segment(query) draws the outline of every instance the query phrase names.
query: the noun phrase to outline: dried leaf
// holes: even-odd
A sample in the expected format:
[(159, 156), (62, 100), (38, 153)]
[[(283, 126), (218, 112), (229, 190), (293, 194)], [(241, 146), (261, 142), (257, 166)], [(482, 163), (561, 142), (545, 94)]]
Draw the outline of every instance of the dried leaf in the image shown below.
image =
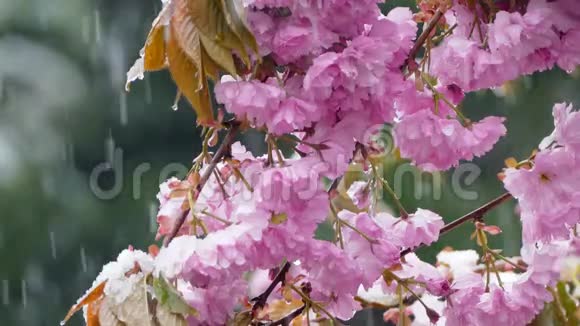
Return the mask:
[(103, 298), (101, 298), (97, 300), (88, 304), (87, 308), (86, 321), (86, 325), (89, 326), (101, 326), (99, 319), (99, 312)]
[(187, 326), (188, 324), (185, 318), (181, 315), (173, 313), (161, 306), (158, 306), (156, 312), (156, 317), (158, 322), (160, 326)]
[(87, 294), (74, 305), (70, 309), (64, 319), (61, 323), (63, 326), (74, 314), (85, 306), (98, 300), (103, 297), (104, 289), (106, 285), (106, 281), (102, 282), (95, 287)]
[(129, 326), (145, 326), (152, 325), (152, 319), (149, 311), (147, 297), (147, 288), (145, 282), (145, 278), (143, 278), (134, 288), (132, 293), (120, 304), (112, 306), (111, 309), (113, 313), (119, 321)]
[(264, 311), (270, 319), (275, 320), (281, 319), (297, 309), (298, 309), (304, 304), (301, 299), (296, 298), (292, 298), (288, 303), (286, 300), (274, 300), (268, 304), (267, 311)]
[(108, 298), (104, 298), (100, 304), (100, 308), (98, 314), (99, 321), (101, 326), (125, 326), (120, 322), (116, 316), (113, 311), (113, 305)]
[(144, 70), (149, 71), (159, 70), (165, 68), (165, 41), (164, 37), (165, 31), (165, 27), (159, 23), (158, 25), (153, 27), (148, 35), (144, 49)]
[(518, 164), (517, 160), (514, 157), (510, 157), (504, 160), (504, 162), (506, 167), (509, 168), (515, 168)]
[(175, 39), (182, 50), (195, 64), (198, 70), (201, 70), (202, 63), (200, 42), (198, 29), (191, 18), (190, 12), (186, 0), (174, 0), (175, 6), (175, 11), (171, 19), (172, 35)]
[(188, 100), (192, 105), (197, 114), (199, 124), (205, 125), (213, 123), (213, 114), (209, 97), (207, 82), (202, 77), (202, 87), (199, 89), (200, 71), (196, 67), (194, 63), (184, 52), (179, 45), (174, 36), (176, 31), (172, 30), (170, 39), (167, 45), (167, 54), (170, 72), (179, 90)]

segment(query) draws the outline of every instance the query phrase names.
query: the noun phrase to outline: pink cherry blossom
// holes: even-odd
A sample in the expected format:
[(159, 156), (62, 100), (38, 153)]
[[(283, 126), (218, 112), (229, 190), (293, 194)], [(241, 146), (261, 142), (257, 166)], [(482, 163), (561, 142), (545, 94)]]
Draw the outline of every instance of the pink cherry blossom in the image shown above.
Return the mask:
[(518, 201), (520, 206), (524, 240), (531, 243), (541, 240), (549, 241), (555, 238), (567, 238), (569, 233), (568, 228), (580, 222), (580, 204), (578, 200), (580, 193), (580, 176), (577, 159), (569, 152), (563, 149), (555, 149), (538, 152), (531, 169), (519, 169), (511, 168), (506, 170), (504, 184), (506, 188)]
[(370, 204), (370, 188), (368, 183), (363, 181), (354, 181), (346, 192), (349, 197), (358, 208), (362, 209), (366, 207)]
[(460, 160), (471, 160), (475, 156), (481, 156), (492, 149), (493, 145), (506, 133), (502, 118), (494, 117), (488, 117), (481, 121), (473, 124), (466, 128), (462, 126), (460, 122), (454, 119), (440, 118), (427, 109), (403, 117), (395, 126), (395, 140), (400, 149), (402, 157), (410, 159), (422, 169), (429, 171), (445, 170), (458, 165)]
[[(184, 214), (189, 214), (185, 206), (187, 204), (187, 194), (189, 187), (189, 183), (173, 177), (160, 185), (160, 191), (157, 196), (160, 204), (159, 211), (157, 215), (157, 221), (159, 225), (157, 234), (157, 238), (167, 235), (171, 232), (176, 220), (180, 218)], [(189, 231), (189, 224), (186, 222), (177, 234), (187, 234)], [(191, 215), (187, 218), (191, 219)]]
[(555, 126), (555, 139), (557, 143), (570, 149), (575, 153), (580, 154), (580, 112), (574, 110), (572, 105), (567, 105), (564, 103), (554, 105), (553, 111)]
[(431, 211), (423, 209), (419, 209), (414, 213), (405, 218), (395, 218), (388, 214), (384, 213), (380, 213), (376, 215), (376, 219), (383, 228), (389, 231), (396, 244), (404, 248), (413, 248), (423, 244), (428, 245), (437, 240), (439, 236), (439, 231), (444, 225), (442, 217)]

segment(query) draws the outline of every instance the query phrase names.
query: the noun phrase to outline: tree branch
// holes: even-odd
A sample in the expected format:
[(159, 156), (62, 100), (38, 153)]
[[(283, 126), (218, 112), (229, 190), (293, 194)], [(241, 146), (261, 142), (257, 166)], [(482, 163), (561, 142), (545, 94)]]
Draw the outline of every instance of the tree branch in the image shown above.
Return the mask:
[[(440, 231), (439, 237), (455, 229), (466, 222), (471, 221), (482, 219), (487, 212), (498, 206), (509, 199), (513, 198), (510, 193), (505, 193), (500, 196), (489, 202), (477, 209), (463, 216), (444, 226)], [(414, 251), (419, 248), (423, 247), (423, 244), (415, 248), (407, 248), (401, 252), (401, 257), (402, 257), (409, 253)]]
[[(432, 18), (424, 29), (421, 35), (417, 39), (409, 53), (407, 60), (407, 65), (409, 66), (411, 62), (414, 62), (417, 55), (420, 49), (424, 44), (432, 32), (436, 27), (440, 20), (443, 16), (443, 12), (439, 9), (437, 9)], [(417, 68), (412, 68), (415, 64), (408, 69), (413, 71)]]
[(287, 261), (280, 270), (267, 289), (261, 294), (257, 297), (250, 300), (254, 303), (252, 308), (252, 312), (255, 313), (259, 309), (265, 307), (267, 300), (269, 296), (274, 290), (277, 285), (284, 282), (286, 275), (292, 265)]
[[(239, 131), (240, 123), (236, 121), (229, 122), (230, 127), (227, 134), (212, 159), (208, 167), (200, 178), (200, 180), (196, 188), (197, 196), (199, 194), (215, 169), (218, 163), (227, 155), (229, 155), (230, 147)], [(163, 246), (166, 246), (175, 238), (185, 221), (190, 210), (183, 211), (183, 213), (175, 223), (169, 235), (164, 240)]]
[(306, 303), (299, 308), (293, 311), (289, 314), (280, 319), (277, 320), (269, 323), (261, 323), (258, 325), (271, 326), (279, 326), (277, 325), (284, 326), (289, 326), (294, 319), (302, 314), (306, 307)]

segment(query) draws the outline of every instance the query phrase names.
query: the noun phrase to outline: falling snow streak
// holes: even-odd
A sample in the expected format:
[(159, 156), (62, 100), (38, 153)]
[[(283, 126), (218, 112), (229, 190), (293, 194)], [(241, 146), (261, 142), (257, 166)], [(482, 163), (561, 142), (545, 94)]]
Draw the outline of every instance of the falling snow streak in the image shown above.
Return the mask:
[(2, 283), (2, 302), (5, 306), (10, 304), (9, 291), (9, 284), (8, 280), (3, 280)]
[(109, 132), (108, 136), (105, 140), (105, 156), (106, 160), (110, 165), (112, 167), (114, 163), (114, 158), (115, 142), (112, 134), (112, 130), (109, 130)]
[(128, 118), (127, 97), (127, 93), (123, 90), (121, 90), (119, 100), (120, 118), (120, 122), (122, 126), (126, 126), (128, 123)]
[(51, 255), (53, 259), (56, 259), (56, 253), (55, 238), (55, 234), (54, 232), (50, 232), (49, 235), (50, 241)]
[(80, 255), (82, 271), (85, 273), (87, 272), (87, 261), (85, 249), (86, 248), (82, 247), (80, 249)]

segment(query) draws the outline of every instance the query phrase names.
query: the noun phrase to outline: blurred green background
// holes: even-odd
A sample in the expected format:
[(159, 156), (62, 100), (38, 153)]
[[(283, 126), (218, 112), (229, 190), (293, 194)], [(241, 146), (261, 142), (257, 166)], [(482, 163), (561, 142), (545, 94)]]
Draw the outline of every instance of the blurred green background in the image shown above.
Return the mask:
[[(0, 325), (56, 325), (75, 301), (90, 285), (102, 266), (130, 244), (138, 248), (145, 248), (154, 240), (157, 184), (169, 175), (182, 173), (199, 151), (199, 130), (195, 129), (193, 111), (184, 103), (177, 112), (172, 110), (175, 88), (166, 72), (149, 74), (145, 80), (134, 84), (130, 93), (124, 93), (125, 72), (137, 57), (151, 22), (162, 5), (159, 0), (0, 0)], [(474, 162), (482, 173), (474, 182), (458, 178), (464, 190), (475, 191), (477, 199), (463, 200), (451, 191), (451, 172), (441, 177), (442, 194), (439, 199), (433, 193), (431, 185), (434, 179), (426, 175), (421, 178), (418, 200), (414, 195), (417, 185), (409, 175), (404, 179), (403, 202), (410, 210), (419, 207), (435, 210), (450, 221), (500, 194), (502, 187), (496, 176), (507, 157), (525, 158), (552, 129), (551, 108), (555, 101), (580, 101), (580, 80), (559, 70), (532, 76), (510, 84), (508, 88), (469, 95), (465, 102), (467, 116), (475, 120), (491, 113), (507, 117), (508, 136), (500, 141), (491, 154)], [(493, 211), (489, 220), (503, 228), (504, 233), (493, 239), (493, 244), (514, 255), (519, 251), (520, 229), (512, 202)], [(469, 226), (444, 237), (441, 244), (420, 253), (427, 259), (432, 259), (437, 251), (447, 244), (459, 249), (472, 247)], [(259, 137), (250, 135), (244, 138), (251, 149), (260, 150)], [(133, 175), (135, 171), (144, 171), (141, 184)], [(393, 176), (395, 163), (389, 164), (387, 174)], [(82, 319), (78, 315), (69, 324), (80, 325)], [(97, 178), (97, 188), (90, 182), (92, 172)]]

